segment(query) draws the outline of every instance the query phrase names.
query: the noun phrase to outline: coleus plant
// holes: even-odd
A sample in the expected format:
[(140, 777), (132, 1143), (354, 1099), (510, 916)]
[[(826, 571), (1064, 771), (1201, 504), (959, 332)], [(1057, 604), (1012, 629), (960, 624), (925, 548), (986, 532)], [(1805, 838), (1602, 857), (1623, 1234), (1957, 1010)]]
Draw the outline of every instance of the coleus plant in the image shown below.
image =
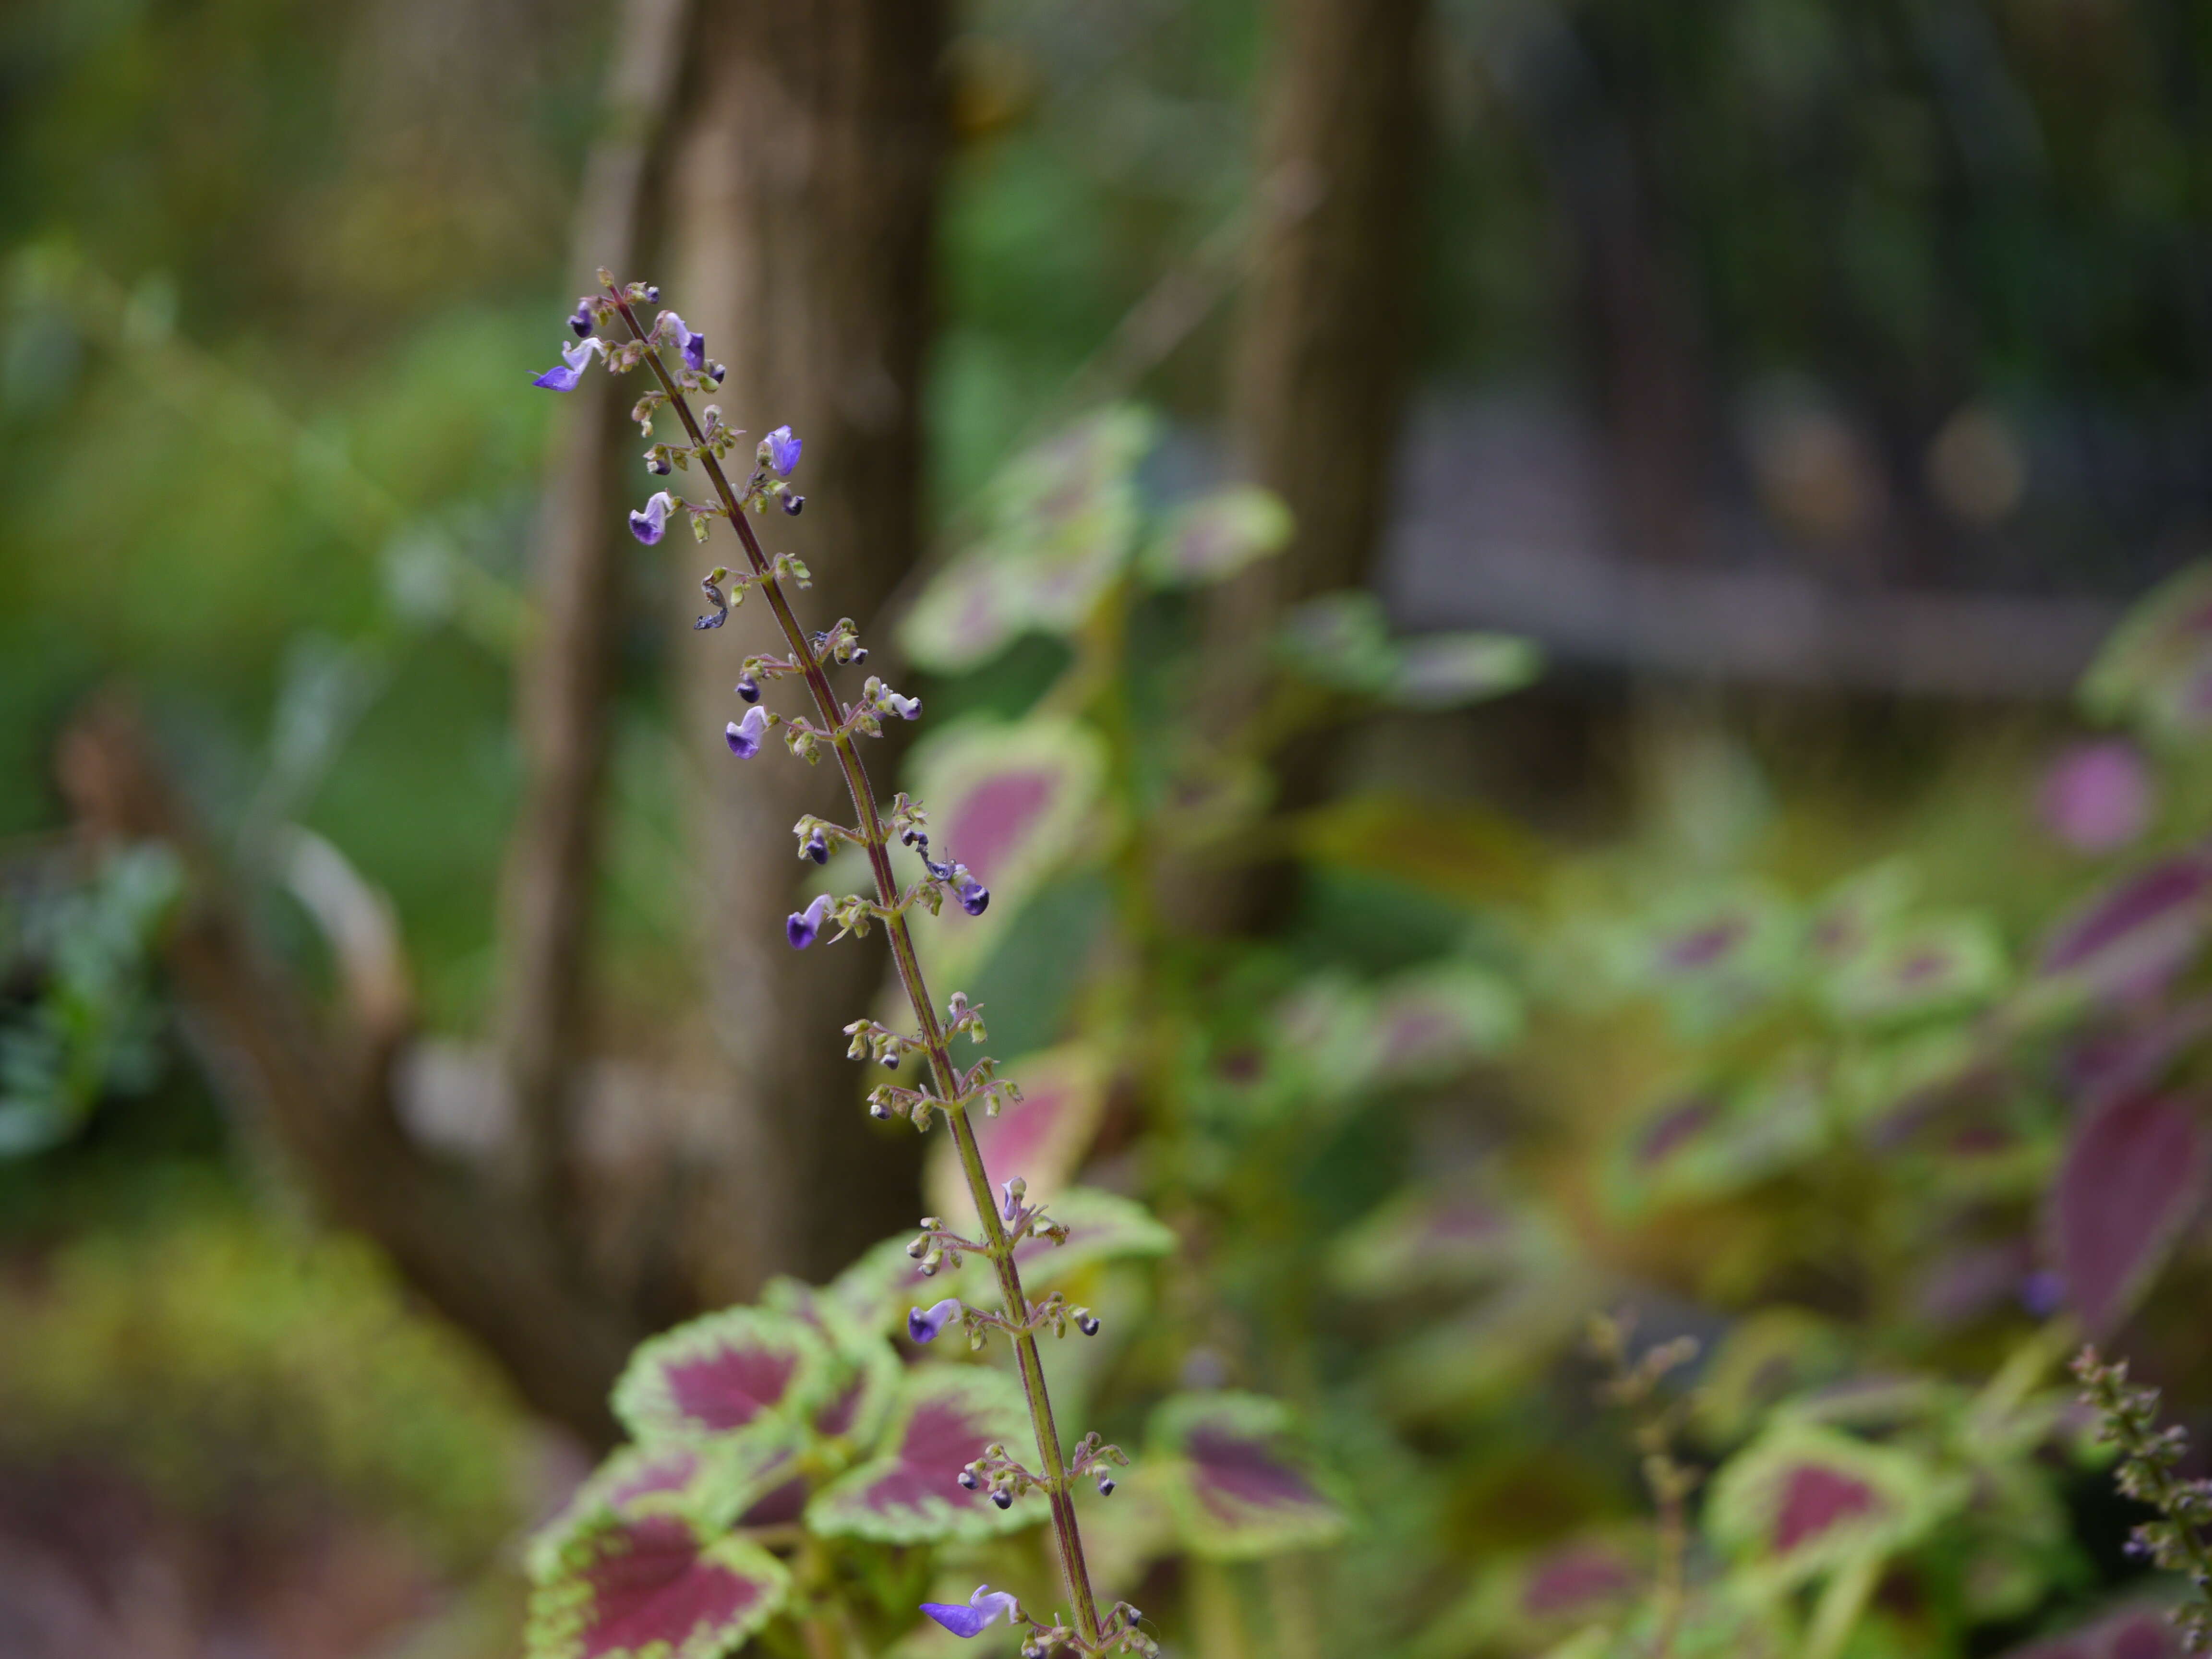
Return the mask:
[[(1037, 1339), (1099, 1332), (1100, 1317), (1057, 1288), (1033, 1297), (1032, 1288), (1086, 1262), (1161, 1252), (1173, 1237), (1129, 1200), (1073, 1188), (1039, 1202), (1004, 1154), (1046, 1151), (1016, 1133), (984, 1142), (987, 1127), (1024, 1123), (1022, 1091), (988, 1059), (957, 1066), (953, 1042), (985, 1038), (980, 1007), (957, 992), (939, 1009), (910, 922), (917, 910), (982, 915), (992, 898), (977, 871), (1001, 850), (940, 831), (908, 794), (879, 803), (860, 757), (860, 740), (922, 708), (872, 675), (850, 702), (832, 688), (831, 672), (868, 658), (850, 620), (811, 633), (799, 623), (786, 587), (811, 584), (804, 563), (765, 551), (748, 515), (805, 506), (789, 482), (803, 446), (787, 427), (769, 434), (735, 484), (724, 465), (740, 446), (716, 407), (690, 404), (724, 378), (699, 335), (671, 310), (643, 321), (659, 291), (600, 272), (603, 291), (581, 298), (569, 324), (579, 339), (536, 384), (570, 391), (597, 357), (613, 373), (647, 368), (653, 380), (632, 411), (647, 435), (666, 411), (682, 431), (645, 452), (655, 477), (699, 469), (712, 493), (698, 502), (661, 490), (629, 518), (637, 539), (655, 545), (678, 518), (703, 542), (717, 518), (732, 526), (744, 554), (738, 574), (717, 566), (701, 584), (713, 609), (696, 625), (711, 631), (755, 589), (775, 615), (788, 654), (746, 658), (736, 682), (744, 711), (725, 732), (732, 757), (753, 760), (775, 729), (797, 758), (834, 757), (849, 789), (854, 823), (805, 817), (793, 827), (799, 857), (828, 866), (835, 847), (859, 853), (873, 893), (819, 896), (786, 923), (793, 949), (884, 927), (915, 1024), (902, 1030), (864, 1018), (845, 1027), (850, 1054), (896, 1072), (912, 1056), (923, 1075), (869, 1092), (872, 1115), (946, 1127), (969, 1224), (927, 1217), (912, 1239), (887, 1242), (824, 1291), (780, 1281), (763, 1305), (713, 1314), (644, 1344), (617, 1387), (613, 1405), (633, 1441), (592, 1476), (532, 1550), (532, 1659), (708, 1659), (795, 1623), (814, 1652), (898, 1636), (921, 1613), (957, 1637), (973, 1638), (1002, 1618), (1021, 1632), (1024, 1656), (1157, 1651), (1136, 1607), (1095, 1591), (1076, 1506), (1079, 1488), (1110, 1495), (1129, 1458), (1095, 1433), (1063, 1445)], [(1318, 1542), (1342, 1524), (1274, 1407), (1244, 1395), (1171, 1399), (1155, 1418), (1153, 1493), (1182, 1517), (1185, 1537), (1228, 1541), (1253, 1554)], [(1071, 1615), (1039, 1620), (1011, 1593), (979, 1584), (961, 1601), (927, 1601), (933, 1547), (971, 1544), (1047, 1521)], [(947, 1277), (951, 1294), (905, 1312), (907, 1340), (927, 1345), (957, 1326), (975, 1352), (1007, 1338), (1015, 1374), (975, 1364), (905, 1365), (884, 1334), (896, 1315), (894, 1273)], [(768, 686), (800, 680), (811, 712), (785, 715), (763, 700)], [(909, 853), (920, 871), (902, 883), (896, 862)]]

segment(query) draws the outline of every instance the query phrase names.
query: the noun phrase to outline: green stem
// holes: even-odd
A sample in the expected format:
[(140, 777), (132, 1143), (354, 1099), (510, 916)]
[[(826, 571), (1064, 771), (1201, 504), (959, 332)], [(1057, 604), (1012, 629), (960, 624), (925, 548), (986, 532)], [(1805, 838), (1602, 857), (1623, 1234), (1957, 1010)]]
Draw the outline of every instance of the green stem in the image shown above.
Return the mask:
[[(840, 729), (845, 713), (778, 582), (737, 492), (714, 455), (705, 448), (706, 435), (618, 285), (609, 291), (688, 434), (744, 550), (753, 573), (804, 678), (823, 726), (836, 732), (834, 748), (856, 812), (882, 907), (891, 911), (899, 896), (886, 833), (866, 770), (849, 735)], [(903, 913), (893, 913), (885, 924), (896, 969), (910, 1005), (995, 1270), (1007, 1318), (1016, 1327), (1025, 1327), (1030, 1310), (965, 1104), (959, 1097), (958, 1077)], [(1050, 1504), (1055, 1542), (1084, 1644), (1093, 1650), (1102, 1643), (1103, 1627), (1091, 1583), (1063, 1455), (1035, 1335), (1024, 1328), (1012, 1340)]]

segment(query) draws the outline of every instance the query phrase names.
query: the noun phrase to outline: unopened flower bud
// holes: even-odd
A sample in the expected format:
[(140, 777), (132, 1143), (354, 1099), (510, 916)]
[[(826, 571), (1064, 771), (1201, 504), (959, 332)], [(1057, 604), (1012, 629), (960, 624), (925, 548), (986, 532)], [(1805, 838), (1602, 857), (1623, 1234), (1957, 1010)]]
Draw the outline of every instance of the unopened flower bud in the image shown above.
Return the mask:
[(886, 1044), (879, 1056), (879, 1062), (888, 1070), (896, 1071), (902, 1058), (902, 1049), (896, 1044)]
[(660, 297), (660, 291), (657, 285), (648, 284), (644, 290), (644, 298), (647, 303), (658, 303)]
[(1011, 1489), (1005, 1487), (994, 1488), (991, 1494), (991, 1501), (1002, 1510), (1010, 1510), (1015, 1498)]
[(926, 1235), (918, 1237), (910, 1243), (907, 1248), (907, 1253), (910, 1258), (918, 1259), (923, 1255), (929, 1247), (929, 1239)]
[(667, 477), (672, 472), (672, 464), (665, 453), (657, 450), (648, 453), (645, 459), (648, 471), (658, 477)]
[(781, 499), (782, 508), (788, 516), (797, 516), (803, 511), (805, 497), (797, 494), (787, 494)]
[(594, 323), (588, 297), (580, 299), (576, 308), (568, 319), (569, 325), (574, 333), (580, 337), (590, 336)]
[(1097, 1489), (1101, 1496), (1109, 1496), (1115, 1490), (1116, 1483), (1110, 1476), (1101, 1476), (1097, 1484)]
[(830, 854), (826, 834), (817, 827), (809, 836), (801, 848), (802, 855), (811, 860), (818, 865), (827, 864)]
[(879, 1121), (889, 1121), (893, 1114), (890, 1106), (881, 1100), (871, 1100), (868, 1109), (871, 1117)]
[(1085, 1336), (1095, 1336), (1101, 1328), (1101, 1321), (1094, 1315), (1086, 1312), (1078, 1316), (1077, 1323), (1079, 1330)]
[(761, 693), (759, 684), (751, 673), (748, 672), (741, 675), (734, 688), (737, 694), (747, 703), (755, 703), (758, 702)]
[(957, 1478), (958, 1484), (967, 1490), (972, 1492), (977, 1490), (980, 1485), (979, 1478), (972, 1468), (963, 1468)]
[(726, 374), (726, 367), (718, 360), (710, 365), (708, 371), (710, 379), (718, 386), (722, 383)]

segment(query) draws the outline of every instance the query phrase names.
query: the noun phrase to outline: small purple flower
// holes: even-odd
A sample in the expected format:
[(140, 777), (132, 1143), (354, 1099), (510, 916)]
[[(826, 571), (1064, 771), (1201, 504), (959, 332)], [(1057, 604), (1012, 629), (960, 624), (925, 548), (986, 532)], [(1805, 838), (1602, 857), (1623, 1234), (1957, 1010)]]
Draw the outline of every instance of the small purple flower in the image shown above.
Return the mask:
[(915, 1343), (926, 1344), (934, 1340), (945, 1326), (959, 1316), (963, 1304), (956, 1298), (946, 1298), (925, 1310), (918, 1308), (909, 1310), (908, 1334)]
[(948, 878), (963, 910), (970, 916), (980, 916), (987, 908), (990, 896), (988, 890), (975, 878), (963, 864), (954, 863)]
[(805, 498), (801, 495), (788, 492), (782, 498), (782, 508), (788, 516), (797, 516), (802, 512)]
[(675, 342), (687, 367), (695, 371), (703, 369), (705, 362), (703, 333), (691, 331), (679, 314), (665, 310), (655, 320), (655, 333), (665, 335)]
[(634, 510), (629, 514), (629, 524), (633, 533), (641, 543), (649, 546), (658, 544), (664, 537), (668, 514), (678, 506), (671, 494), (665, 490), (655, 493), (642, 511)]
[(587, 296), (580, 298), (576, 309), (568, 319), (572, 330), (579, 337), (586, 337), (591, 335), (594, 325), (590, 300)]
[(757, 703), (761, 694), (759, 684), (755, 677), (750, 673), (744, 673), (733, 689), (742, 700), (749, 703)]
[(826, 865), (830, 854), (827, 838), (823, 830), (817, 827), (802, 846), (802, 854), (819, 865)]
[(879, 705), (888, 712), (908, 721), (917, 719), (922, 711), (921, 699), (902, 696), (885, 686), (879, 696)]
[[(785, 424), (771, 431), (762, 442), (759, 453), (780, 477), (787, 477), (799, 461), (804, 441), (794, 436), (790, 427)], [(787, 507), (787, 511), (797, 510)]]
[(787, 939), (793, 948), (802, 951), (814, 943), (829, 914), (831, 902), (826, 894), (816, 897), (804, 911), (789, 915), (787, 923)]
[(1020, 1207), (1024, 1194), (1016, 1193), (1012, 1180), (1001, 1183), (1004, 1198), (1001, 1212), (1003, 1219), (1011, 1224)]
[(574, 344), (562, 347), (560, 354), (564, 362), (532, 380), (532, 385), (565, 393), (574, 389), (592, 357), (602, 355), (605, 349), (604, 343), (593, 337), (581, 340)]
[(726, 742), (732, 753), (740, 759), (750, 759), (759, 752), (769, 722), (769, 713), (764, 708), (757, 706), (748, 711), (741, 722), (730, 722), (726, 728)]
[(969, 1604), (921, 1603), (921, 1610), (951, 1633), (963, 1638), (973, 1638), (1002, 1615), (1012, 1620), (1016, 1607), (1016, 1599), (1009, 1593), (990, 1591), (988, 1585), (981, 1585), (972, 1594)]

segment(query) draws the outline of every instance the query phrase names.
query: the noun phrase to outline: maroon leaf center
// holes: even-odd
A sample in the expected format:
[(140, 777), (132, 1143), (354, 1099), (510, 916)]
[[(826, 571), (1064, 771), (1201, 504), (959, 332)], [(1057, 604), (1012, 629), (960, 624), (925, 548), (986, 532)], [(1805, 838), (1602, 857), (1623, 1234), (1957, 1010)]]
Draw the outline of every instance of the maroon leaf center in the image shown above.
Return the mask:
[(1878, 1514), (1885, 1505), (1869, 1484), (1821, 1464), (1800, 1465), (1789, 1472), (1777, 1510), (1773, 1540), (1777, 1551), (1785, 1553), (1816, 1539), (1843, 1522), (1863, 1516)]

